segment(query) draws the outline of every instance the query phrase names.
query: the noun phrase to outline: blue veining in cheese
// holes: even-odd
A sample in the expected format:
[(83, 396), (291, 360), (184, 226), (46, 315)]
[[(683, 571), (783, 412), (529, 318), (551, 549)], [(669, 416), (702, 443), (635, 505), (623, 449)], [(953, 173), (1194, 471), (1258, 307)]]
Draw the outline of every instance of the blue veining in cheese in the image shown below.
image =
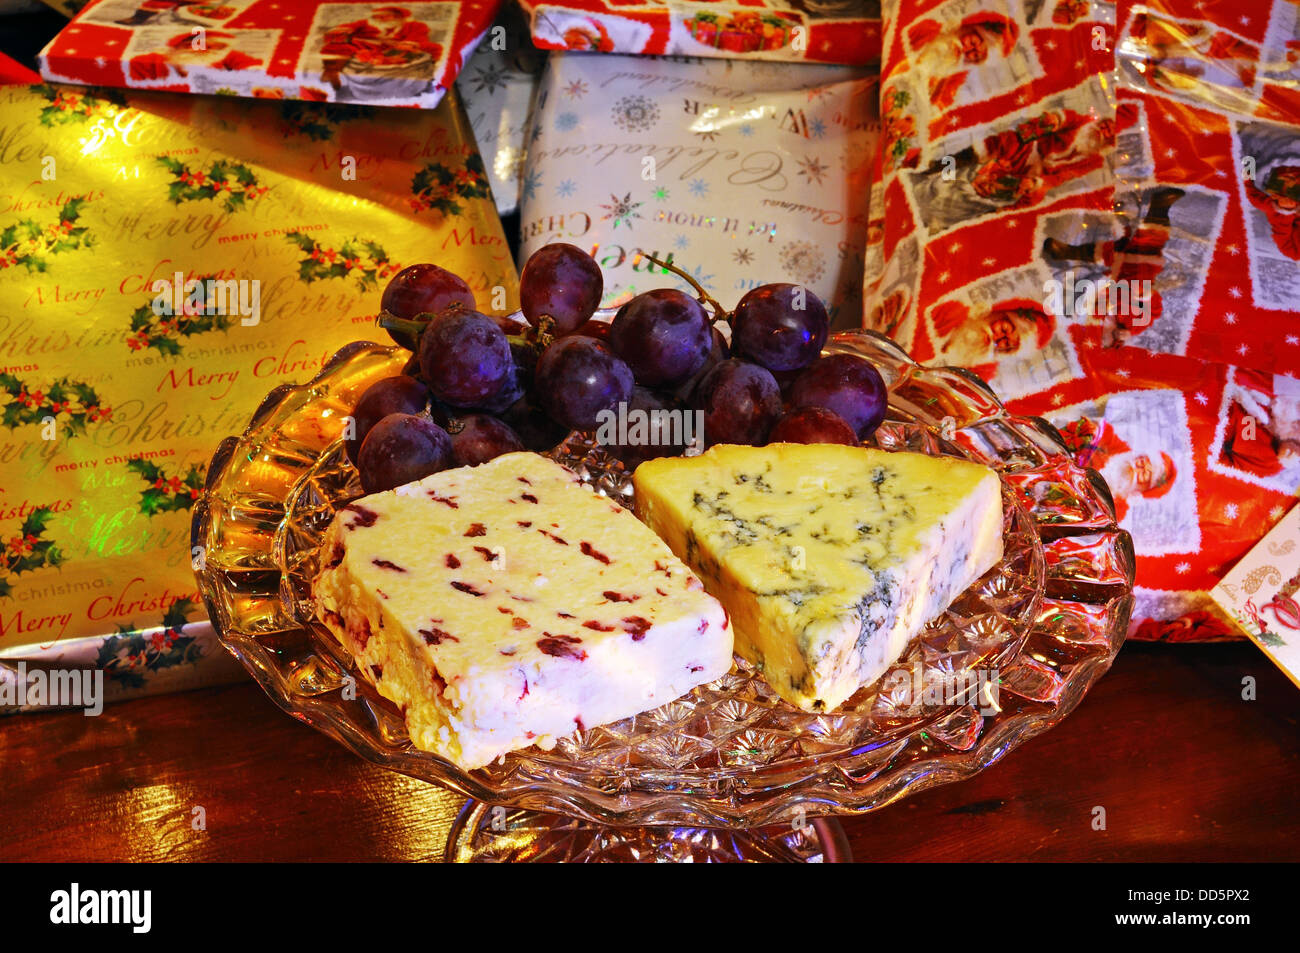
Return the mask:
[(1000, 483), (992, 469), (961, 460), (837, 445), (774, 444), (764, 447), (721, 445), (697, 457), (662, 458), (641, 464), (634, 474), (637, 512), (696, 573), (732, 616), (738, 653), (755, 664), (782, 697), (805, 710), (832, 710), (879, 676), (900, 656), (910, 640), (962, 592), (1001, 560), (1003, 519)]

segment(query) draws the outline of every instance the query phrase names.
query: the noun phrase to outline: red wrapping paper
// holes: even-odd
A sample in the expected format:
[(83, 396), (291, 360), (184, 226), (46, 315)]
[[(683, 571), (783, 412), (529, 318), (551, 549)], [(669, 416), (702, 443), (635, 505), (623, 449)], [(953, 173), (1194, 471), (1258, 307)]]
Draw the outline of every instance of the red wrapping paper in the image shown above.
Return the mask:
[[(887, 6), (882, 89), (882, 146), (876, 162), (866, 286), (868, 324), (898, 338), (919, 359), (970, 367), (992, 383), (1013, 411), (1045, 416), (1061, 429), (1079, 461), (1098, 468), (1113, 489), (1120, 523), (1133, 534), (1139, 564), (1132, 638), (1196, 641), (1239, 637), (1207, 592), (1285, 514), (1300, 486), (1300, 134), (1294, 96), (1300, 35), (1293, 3), (1165, 3), (1152, 7), (1079, 2), (1002, 2), (991, 8), (903, 0)], [(1098, 298), (1080, 297), (1088, 281), (1107, 290)]]
[(309, 0), (222, 0), (216, 3), (187, 0), (94, 0), (39, 54), (40, 74), (51, 81), (210, 94), (432, 108), (436, 106), (491, 23), (501, 0), (418, 0), (410, 3), (316, 2)]
[(806, 61), (862, 66), (880, 61), (880, 4), (875, 0), (730, 0), (718, 3), (684, 0), (520, 0), (530, 17), (532, 38), (539, 48), (587, 52), (606, 52)]

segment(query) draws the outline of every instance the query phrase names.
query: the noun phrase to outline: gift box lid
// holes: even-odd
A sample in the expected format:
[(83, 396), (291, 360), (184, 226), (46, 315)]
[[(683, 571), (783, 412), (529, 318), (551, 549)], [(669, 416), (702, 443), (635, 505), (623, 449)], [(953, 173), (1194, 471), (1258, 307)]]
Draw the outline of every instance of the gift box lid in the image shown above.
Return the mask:
[(493, 20), (501, 0), (424, 0), (401, 4), (316, 2), (309, 0), (100, 0), (85, 7), (39, 54), (40, 74), (52, 81), (236, 96), (431, 108), (436, 106)]
[(717, 3), (688, 0), (661, 0), (657, 3), (620, 0), (520, 0), (530, 17), (533, 42), (541, 48), (561, 50), (822, 62), (847, 65), (864, 65), (879, 62), (881, 52), (881, 10), (879, 0), (731, 0)]

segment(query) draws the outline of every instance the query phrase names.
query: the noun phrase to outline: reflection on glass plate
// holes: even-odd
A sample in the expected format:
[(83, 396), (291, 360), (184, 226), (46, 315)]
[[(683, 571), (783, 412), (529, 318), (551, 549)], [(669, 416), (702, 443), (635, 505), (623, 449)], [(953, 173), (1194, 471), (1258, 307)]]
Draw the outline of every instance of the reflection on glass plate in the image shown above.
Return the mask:
[[(782, 702), (743, 660), (727, 675), (651, 712), (566, 737), (551, 752), (529, 749), (470, 773), (410, 745), (400, 713), (351, 672), (350, 658), (323, 628), (314, 624), (309, 582), (316, 569), (318, 540), (338, 507), (362, 491), (337, 437), (354, 401), (371, 382), (400, 372), (406, 352), (363, 342), (344, 348), (309, 385), (281, 387), (267, 396), (244, 435), (224, 440), (210, 467), (207, 487), (193, 514), (193, 543), (204, 558), (199, 587), (223, 641), (281, 707), (371, 760), (497, 805), (565, 814), (602, 823), (759, 827), (820, 813), (860, 813), (932, 785), (969, 776), (1065, 716), (1109, 665), (1123, 640), (1131, 605), (1134, 562), (1130, 537), (1116, 526), (1111, 495), (1096, 472), (1075, 466), (1055, 430), (1043, 420), (1010, 416), (982, 382), (961, 370), (921, 368), (884, 337), (858, 331), (835, 336), (828, 349), (856, 352), (876, 363), (890, 387), (890, 415), (872, 441), (883, 448), (962, 456), (998, 469), (1005, 489), (1004, 559), (932, 623), (886, 676), (832, 713), (804, 713)], [(582, 435), (574, 435), (550, 454), (614, 500), (630, 503), (631, 483), (621, 465)], [(356, 684), (355, 698), (345, 698), (344, 684)]]

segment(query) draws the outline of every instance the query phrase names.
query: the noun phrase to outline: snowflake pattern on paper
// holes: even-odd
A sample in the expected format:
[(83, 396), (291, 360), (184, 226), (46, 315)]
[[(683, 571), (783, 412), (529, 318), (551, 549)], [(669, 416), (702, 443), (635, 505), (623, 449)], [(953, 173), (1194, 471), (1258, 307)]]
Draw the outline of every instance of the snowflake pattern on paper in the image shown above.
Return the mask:
[(631, 219), (641, 217), (640, 213), (636, 211), (642, 204), (641, 202), (632, 202), (630, 192), (621, 199), (611, 193), (611, 202), (607, 204), (602, 203), (601, 207), (607, 211), (606, 215), (602, 216), (602, 221), (612, 219), (614, 223), (612, 227), (616, 229), (620, 222), (631, 229)]
[(503, 89), (506, 84), (507, 69), (499, 64), (489, 63), (475, 69), (470, 81), (475, 92), (485, 92), (489, 95), (494, 95), (498, 89)]
[(814, 243), (806, 241), (790, 241), (783, 246), (780, 253), (780, 262), (785, 273), (806, 284), (814, 283), (824, 274), (826, 262), (823, 254)]
[(626, 132), (633, 133), (647, 132), (657, 124), (659, 119), (659, 108), (652, 100), (644, 96), (635, 95), (623, 97), (617, 101), (612, 109), (613, 122)]
[(816, 156), (806, 156), (798, 162), (798, 174), (810, 183), (819, 185), (823, 184), (823, 178), (830, 168)]

